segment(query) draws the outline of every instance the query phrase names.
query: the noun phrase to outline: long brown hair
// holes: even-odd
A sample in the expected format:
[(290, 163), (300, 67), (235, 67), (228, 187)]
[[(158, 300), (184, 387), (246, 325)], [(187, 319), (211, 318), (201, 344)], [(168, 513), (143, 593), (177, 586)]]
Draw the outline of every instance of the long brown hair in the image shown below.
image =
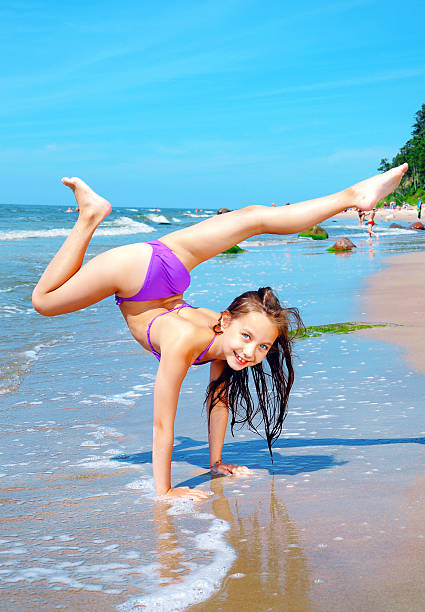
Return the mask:
[[(280, 435), (286, 415), (289, 395), (294, 379), (294, 371), (292, 361), (293, 339), (305, 329), (297, 308), (283, 308), (270, 286), (253, 291), (246, 292), (234, 299), (227, 310), (233, 319), (254, 311), (266, 314), (278, 330), (278, 336), (262, 362), (239, 371), (233, 370), (227, 363), (220, 377), (211, 382), (208, 387), (205, 402), (208, 408), (208, 420), (215, 405), (220, 402), (226, 403), (231, 414), (231, 430), (233, 436), (234, 425), (248, 424), (249, 429), (261, 435), (260, 426), (264, 427), (265, 436), (271, 457), (273, 443)], [(253, 401), (250, 386), (256, 390), (257, 402)], [(221, 333), (220, 320), (214, 328), (215, 333)]]

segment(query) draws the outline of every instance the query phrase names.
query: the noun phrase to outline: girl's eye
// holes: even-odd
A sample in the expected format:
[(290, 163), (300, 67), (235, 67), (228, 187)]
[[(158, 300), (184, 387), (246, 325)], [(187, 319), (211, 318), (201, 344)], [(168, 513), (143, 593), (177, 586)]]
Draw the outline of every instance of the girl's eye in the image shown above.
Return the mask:
[(263, 344), (259, 346), (261, 347), (260, 348), (263, 350), (268, 350), (268, 346)]
[(249, 334), (247, 333), (243, 332), (241, 333), (242, 337), (250, 339), (249, 338)]

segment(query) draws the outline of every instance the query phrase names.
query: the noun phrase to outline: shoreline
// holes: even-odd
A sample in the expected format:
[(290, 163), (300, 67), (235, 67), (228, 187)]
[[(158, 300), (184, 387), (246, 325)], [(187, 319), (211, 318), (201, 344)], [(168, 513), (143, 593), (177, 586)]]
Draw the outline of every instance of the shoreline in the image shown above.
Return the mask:
[(425, 268), (425, 251), (397, 255), (387, 258), (384, 262), (384, 268), (367, 279), (362, 298), (362, 309), (367, 312), (367, 317), (369, 321), (395, 324), (395, 327), (375, 328), (359, 332), (363, 335), (371, 339), (397, 345), (403, 349), (403, 356), (412, 368), (425, 375), (425, 355), (423, 351), (425, 332), (425, 296), (421, 284), (421, 273)]
[[(399, 223), (407, 223), (411, 224), (417, 221), (423, 221), (423, 219), (419, 220), (417, 216), (416, 208), (410, 207), (409, 209), (393, 210), (394, 209), (377, 208), (375, 215), (375, 221), (385, 221)], [(334, 215), (333, 219), (341, 219), (354, 218), (358, 221), (358, 212), (354, 209), (350, 209), (344, 212)], [(367, 225), (366, 221), (365, 225)]]

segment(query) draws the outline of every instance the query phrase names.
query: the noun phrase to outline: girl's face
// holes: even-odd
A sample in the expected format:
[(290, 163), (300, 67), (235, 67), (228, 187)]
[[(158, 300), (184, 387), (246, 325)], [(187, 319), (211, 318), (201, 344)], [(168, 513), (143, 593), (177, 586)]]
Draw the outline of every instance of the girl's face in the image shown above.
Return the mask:
[(253, 312), (234, 318), (231, 317), (230, 313), (226, 312), (222, 316), (221, 327), (223, 331), (222, 338), (222, 348), (224, 353), (224, 357), (231, 368), (237, 370), (260, 363), (265, 357), (276, 339), (278, 335), (278, 330), (267, 315), (261, 312)]

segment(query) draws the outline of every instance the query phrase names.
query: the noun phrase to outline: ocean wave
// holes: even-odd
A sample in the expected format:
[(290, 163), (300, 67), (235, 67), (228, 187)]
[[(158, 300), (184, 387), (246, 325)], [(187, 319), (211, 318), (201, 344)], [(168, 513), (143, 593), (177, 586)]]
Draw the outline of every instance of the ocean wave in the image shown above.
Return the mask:
[[(143, 233), (149, 233), (155, 231), (152, 227), (144, 223), (135, 221), (128, 217), (121, 217), (114, 220), (104, 222), (103, 226), (96, 230), (96, 235), (106, 236), (123, 235), (127, 235)], [(68, 236), (70, 232), (70, 228), (51, 228), (53, 229), (33, 230), (15, 230), (0, 232), (0, 241), (16, 241), (34, 238), (49, 238), (64, 237)]]
[(171, 222), (164, 215), (151, 213), (145, 215), (147, 219), (153, 222), (160, 224), (170, 224)]
[(42, 349), (51, 347), (58, 343), (57, 339), (47, 343), (39, 343), (15, 354), (9, 354), (0, 366), (0, 396), (15, 391), (19, 386), (24, 376), (32, 367), (33, 363), (39, 359), (39, 355)]
[(44, 230), (15, 230), (4, 232), (0, 232), (0, 240), (4, 241), (8, 241), (21, 240), (30, 238), (59, 237), (68, 235), (70, 230), (65, 228), (54, 228), (56, 229)]
[[(33, 286), (32, 282), (27, 282), (23, 281), (25, 282), (19, 282), (18, 284), (14, 285), (7, 286), (0, 289), (0, 294), (5, 293), (13, 293), (21, 289), (26, 289), (31, 286), (31, 290)], [(22, 310), (25, 311), (25, 309)]]
[(272, 240), (274, 239), (266, 240), (246, 240), (239, 243), (239, 246), (243, 248), (253, 247), (274, 246), (286, 245), (287, 244), (294, 241), (294, 237), (286, 239), (280, 239)]
[(205, 213), (196, 213), (189, 211), (187, 211), (182, 214), (185, 216), (186, 216), (194, 218), (202, 218), (209, 217), (212, 215)]
[(103, 223), (102, 227), (96, 230), (96, 234), (107, 235), (113, 235), (110, 233), (105, 233), (105, 232), (122, 233), (124, 229), (126, 233), (142, 233), (156, 231), (152, 227), (145, 223), (137, 221), (127, 216), (121, 216), (115, 219), (109, 219)]

